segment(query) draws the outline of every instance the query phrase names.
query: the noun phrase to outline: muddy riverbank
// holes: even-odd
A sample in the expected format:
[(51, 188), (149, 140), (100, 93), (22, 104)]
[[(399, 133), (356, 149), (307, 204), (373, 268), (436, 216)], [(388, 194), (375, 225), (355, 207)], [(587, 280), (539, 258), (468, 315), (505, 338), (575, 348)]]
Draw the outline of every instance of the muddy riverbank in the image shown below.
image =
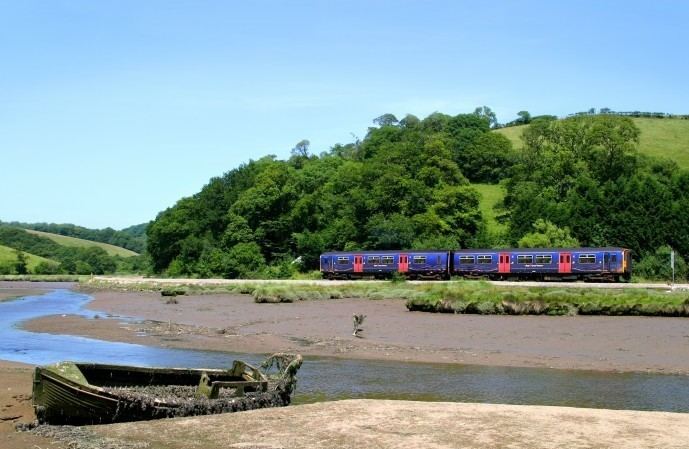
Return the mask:
[[(348, 299), (298, 302), (290, 304), (256, 304), (250, 296), (227, 294), (188, 296), (177, 296), (177, 304), (168, 304), (168, 299), (155, 293), (97, 291), (90, 293), (95, 298), (87, 307), (107, 314), (142, 318), (142, 322), (123, 322), (117, 319), (90, 319), (74, 316), (50, 316), (27, 322), (23, 327), (32, 331), (81, 335), (102, 339), (168, 347), (258, 353), (296, 351), (306, 355), (385, 360), (617, 371), (633, 371), (689, 374), (689, 319), (678, 318), (579, 316), (572, 317), (448, 315), (408, 312), (403, 301)], [(365, 314), (363, 338), (352, 337), (352, 316), (355, 312)]]
[(28, 448), (59, 449), (66, 447), (52, 440), (28, 433), (19, 433), (15, 431), (15, 423), (31, 423), (35, 418), (31, 401), (32, 379), (33, 366), (0, 360), (0, 448), (7, 449), (24, 449)]
[(39, 295), (52, 290), (60, 288), (72, 288), (77, 284), (71, 283), (58, 282), (54, 283), (46, 282), (4, 281), (0, 281), (0, 301), (9, 300), (24, 296)]

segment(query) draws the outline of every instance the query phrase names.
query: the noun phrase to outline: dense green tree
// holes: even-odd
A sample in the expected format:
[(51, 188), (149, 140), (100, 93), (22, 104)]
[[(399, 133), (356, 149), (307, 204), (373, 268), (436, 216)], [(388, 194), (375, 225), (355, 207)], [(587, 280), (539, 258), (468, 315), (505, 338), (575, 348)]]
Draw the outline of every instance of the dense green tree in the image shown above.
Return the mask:
[(518, 241), (518, 246), (524, 248), (559, 248), (578, 247), (579, 243), (576, 238), (572, 237), (568, 227), (560, 228), (547, 220), (539, 219), (533, 225), (534, 231), (527, 234)]
[(530, 124), (532, 118), (531, 117), (530, 113), (527, 111), (520, 111), (517, 113), (518, 117), (518, 118), (515, 122), (520, 125)]
[(14, 271), (14, 264), (11, 262), (4, 262), (0, 263), (0, 275), (6, 275), (15, 274)]
[(399, 121), (391, 114), (382, 115), (373, 121), (379, 126), (370, 128), (365, 138), (350, 144), (332, 146), (332, 151), (316, 156), (294, 155), (286, 162), (269, 157), (254, 161), (213, 180), (196, 195), (181, 200), (173, 207), (161, 213), (147, 228), (148, 248), (155, 271), (166, 271), (170, 275), (207, 276), (248, 276), (257, 270), (240, 270), (232, 261), (242, 255), (273, 268), (258, 268), (266, 275), (293, 270), (291, 262), (299, 257), (303, 269), (317, 268), (319, 252), (330, 250), (409, 247), (425, 242), (449, 242), (466, 245), (483, 227), (477, 194), (463, 173), (468, 154), (496, 153), (498, 159), (512, 150), (503, 138), (486, 137), (490, 132), (490, 120), (475, 114), (448, 115), (436, 113), (422, 120), (410, 115)]
[(49, 275), (56, 274), (61, 274), (61, 269), (60, 265), (52, 262), (41, 261), (34, 267), (33, 272), (35, 274)]
[(309, 155), (310, 140), (304, 139), (300, 141), (292, 148), (291, 153), (294, 156), (303, 158), (307, 158)]
[(16, 261), (14, 264), (14, 270), (16, 274), (23, 275), (28, 273), (28, 263), (26, 255), (20, 250), (15, 250)]
[(398, 124), (399, 122), (395, 115), (388, 113), (386, 113), (374, 119), (373, 122), (377, 125), (382, 127), (383, 126), (394, 126)]
[(242, 278), (249, 277), (253, 273), (257, 272), (265, 266), (265, 260), (261, 252), (261, 247), (256, 243), (252, 242), (250, 243), (240, 243), (231, 248), (227, 254), (227, 271), (226, 276), (231, 277), (238, 277)]
[(496, 114), (490, 108), (485, 106), (475, 108), (474, 114), (480, 117), (486, 119), (490, 127), (494, 127), (498, 125)]
[(559, 228), (569, 227), (572, 235), (583, 245), (603, 246), (610, 245), (628, 247), (638, 257), (664, 245), (673, 245), (683, 255), (689, 254), (689, 238), (677, 230), (689, 227), (689, 213), (684, 211), (689, 193), (689, 175), (671, 163), (638, 156), (636, 147), (639, 139), (639, 131), (630, 119), (611, 115), (585, 115), (557, 121), (534, 119), (523, 135), (525, 146), (511, 172), (512, 176), (507, 182), (506, 206), (511, 238), (516, 242), (533, 231), (531, 225), (539, 219), (548, 220)]
[(516, 154), (513, 152), (511, 143), (504, 135), (496, 133), (483, 133), (477, 138), (460, 153), (458, 159), (463, 172), (472, 182), (492, 183), (496, 183), (505, 178), (509, 175), (509, 171), (516, 159)]

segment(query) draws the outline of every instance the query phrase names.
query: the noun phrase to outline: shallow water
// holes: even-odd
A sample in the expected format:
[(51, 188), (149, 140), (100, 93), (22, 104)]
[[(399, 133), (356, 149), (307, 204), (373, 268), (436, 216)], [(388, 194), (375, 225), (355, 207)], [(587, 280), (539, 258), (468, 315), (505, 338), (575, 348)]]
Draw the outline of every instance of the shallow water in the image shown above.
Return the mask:
[[(367, 361), (323, 358), (307, 358), (300, 372), (295, 403), (351, 398), (365, 398), (551, 405), (619, 409), (654, 410), (689, 412), (689, 376), (633, 373), (613, 373), (567, 370)], [(84, 308), (91, 299), (88, 295), (62, 289), (40, 296), (32, 296), (0, 304), (0, 359), (39, 364), (67, 360), (148, 366), (227, 367), (237, 358), (253, 363), (263, 360), (261, 355), (158, 348), (126, 343), (116, 343), (81, 337), (27, 332), (16, 327), (20, 322), (45, 315), (76, 314), (92, 318), (99, 313)]]

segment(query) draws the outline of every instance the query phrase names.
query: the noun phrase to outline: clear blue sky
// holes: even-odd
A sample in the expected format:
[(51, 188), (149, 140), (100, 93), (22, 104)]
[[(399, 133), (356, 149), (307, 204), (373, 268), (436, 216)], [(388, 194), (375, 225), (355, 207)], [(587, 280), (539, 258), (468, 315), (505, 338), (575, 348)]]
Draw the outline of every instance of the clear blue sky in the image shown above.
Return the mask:
[(592, 107), (689, 113), (689, 2), (675, 1), (362, 1), (60, 1), (0, 0), (0, 220), (68, 222), (90, 227), (123, 227), (147, 221), (182, 197), (196, 193), (209, 180), (252, 158), (272, 153), (283, 159), (298, 140), (309, 139), (316, 153), (364, 135), (372, 119), (384, 113), (426, 115), (435, 111), (453, 114), (472, 111), (476, 106), (489, 105), (504, 123), (524, 109), (534, 114), (564, 115)]

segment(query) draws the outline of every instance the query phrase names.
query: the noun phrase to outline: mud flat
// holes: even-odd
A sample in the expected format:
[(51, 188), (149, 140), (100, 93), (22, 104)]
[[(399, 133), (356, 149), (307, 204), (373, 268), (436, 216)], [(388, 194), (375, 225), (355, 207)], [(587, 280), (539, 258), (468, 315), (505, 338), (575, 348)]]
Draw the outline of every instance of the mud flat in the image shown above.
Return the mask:
[(0, 448), (7, 449), (24, 449), (28, 448), (55, 449), (61, 448), (64, 446), (45, 438), (29, 433), (21, 433), (15, 432), (15, 423), (31, 423), (35, 418), (31, 401), (32, 377), (33, 366), (19, 363), (0, 361)]
[(74, 286), (74, 283), (68, 283), (58, 282), (54, 283), (42, 282), (8, 281), (0, 281), (0, 302), (13, 299), (24, 296), (28, 296), (39, 295), (58, 288), (70, 288)]
[[(365, 359), (596, 370), (609, 371), (689, 374), (689, 320), (685, 318), (582, 316), (514, 316), (433, 314), (407, 311), (403, 301), (350, 299), (302, 301), (289, 304), (256, 304), (249, 295), (223, 294), (178, 296), (174, 305), (156, 293), (96, 291), (88, 308), (107, 314), (142, 318), (142, 322), (126, 322), (116, 319), (86, 319), (74, 316), (50, 316), (24, 323), (25, 328), (32, 331), (75, 334), (113, 341), (120, 341), (168, 347), (258, 353), (289, 351), (303, 354)], [(352, 313), (365, 313), (363, 338), (352, 337)]]

